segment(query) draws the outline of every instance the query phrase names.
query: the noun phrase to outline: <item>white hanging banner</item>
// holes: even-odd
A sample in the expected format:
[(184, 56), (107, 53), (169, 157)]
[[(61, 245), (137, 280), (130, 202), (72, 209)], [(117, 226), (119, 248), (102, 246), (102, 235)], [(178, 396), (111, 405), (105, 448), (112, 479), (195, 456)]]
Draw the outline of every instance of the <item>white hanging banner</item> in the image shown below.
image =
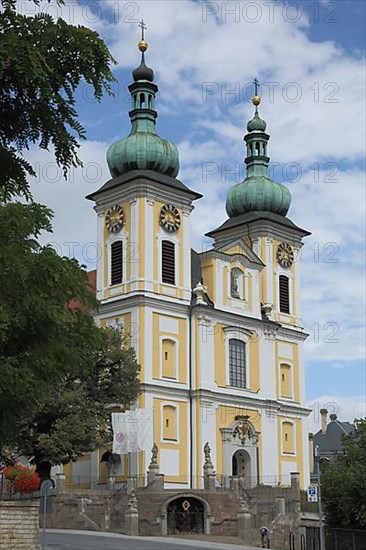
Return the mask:
[(127, 432), (125, 420), (125, 413), (112, 413), (113, 442), (113, 448), (112, 452), (116, 454), (127, 454)]
[(153, 419), (152, 409), (137, 409), (121, 413), (112, 413), (113, 443), (113, 453), (120, 454), (125, 454), (135, 452), (139, 450), (149, 450), (152, 444), (152, 417)]
[(153, 409), (138, 409), (138, 430), (137, 432), (138, 446), (140, 450), (150, 451), (153, 444)]

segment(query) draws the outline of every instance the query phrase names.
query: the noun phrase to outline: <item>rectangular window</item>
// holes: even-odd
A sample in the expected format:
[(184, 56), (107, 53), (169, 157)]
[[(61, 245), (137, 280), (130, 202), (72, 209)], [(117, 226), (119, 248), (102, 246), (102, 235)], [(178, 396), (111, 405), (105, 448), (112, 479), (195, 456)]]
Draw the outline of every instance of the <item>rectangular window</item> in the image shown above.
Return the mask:
[(281, 275), (279, 277), (279, 296), (280, 308), (280, 312), (288, 314), (290, 314), (290, 306), (289, 283), (289, 279), (287, 276)]
[(168, 284), (175, 285), (175, 245), (172, 241), (162, 240), (162, 250), (161, 248), (162, 255), (162, 282)]
[(123, 279), (123, 241), (115, 241), (111, 246), (111, 285), (121, 284)]
[(240, 388), (246, 388), (246, 352), (245, 343), (240, 340), (234, 339), (229, 339), (229, 385)]

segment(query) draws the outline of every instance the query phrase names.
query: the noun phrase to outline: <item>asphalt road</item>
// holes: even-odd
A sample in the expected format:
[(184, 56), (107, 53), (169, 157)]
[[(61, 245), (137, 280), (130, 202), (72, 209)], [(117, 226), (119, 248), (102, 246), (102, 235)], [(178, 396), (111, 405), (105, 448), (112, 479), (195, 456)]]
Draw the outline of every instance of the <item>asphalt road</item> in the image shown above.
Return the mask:
[(245, 547), (240, 545), (222, 544), (203, 541), (193, 541), (178, 539), (165, 539), (158, 537), (130, 537), (111, 533), (105, 534), (85, 532), (53, 530), (48, 530), (46, 534), (46, 550), (196, 550), (200, 549), (221, 550), (256, 550), (250, 547)]

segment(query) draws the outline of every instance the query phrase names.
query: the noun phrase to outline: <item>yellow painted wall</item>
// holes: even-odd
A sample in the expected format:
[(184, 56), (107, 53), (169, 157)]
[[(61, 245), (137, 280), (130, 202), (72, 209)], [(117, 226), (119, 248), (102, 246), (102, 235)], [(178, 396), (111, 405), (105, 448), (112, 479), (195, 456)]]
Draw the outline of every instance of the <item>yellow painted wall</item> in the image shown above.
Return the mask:
[[(276, 340), (276, 358), (277, 372), (276, 381), (277, 393), (277, 397), (292, 397), (295, 402), (300, 402), (300, 390), (299, 367), (299, 360), (298, 356), (299, 352), (297, 343), (291, 343), (286, 341)], [(291, 372), (290, 381), (292, 376), (293, 381), (294, 395), (290, 395), (292, 390), (290, 385), (290, 394), (287, 396), (282, 394), (281, 379), (281, 372), (279, 373), (281, 363), (291, 365)], [(279, 343), (282, 343), (292, 348), (292, 359), (289, 359), (280, 355), (279, 352)]]
[[(145, 257), (146, 253), (145, 246), (146, 231), (145, 224), (145, 220), (146, 198), (140, 197), (138, 200), (138, 212), (139, 218), (138, 222), (139, 228), (138, 256), (139, 264), (139, 278), (143, 279), (146, 277), (145, 266)], [(139, 286), (140, 289), (144, 288), (144, 283), (140, 281)]]
[(178, 420), (177, 419), (177, 410), (175, 406), (169, 405), (163, 405), (163, 424), (162, 428), (163, 432), (163, 440), (172, 440), (176, 441), (177, 439), (178, 426), (177, 425)]
[[(281, 462), (296, 462), (296, 471), (300, 473), (300, 480), (302, 488), (304, 488), (305, 484), (303, 460), (304, 452), (308, 453), (308, 449), (303, 450), (303, 424), (301, 418), (293, 418), (289, 419), (288, 417), (280, 416), (278, 418), (278, 434), (279, 456), (279, 476), (281, 476)], [(285, 423), (285, 430), (287, 421), (293, 423), (292, 433), (288, 438), (287, 442), (284, 441), (284, 435), (285, 431), (283, 428), (283, 423)], [(285, 453), (281, 453), (282, 449)], [(291, 447), (293, 451), (291, 454)]]
[[(187, 418), (187, 408), (188, 404), (185, 402), (176, 400), (174, 401), (168, 399), (154, 398), (153, 400), (154, 418), (154, 432), (153, 437), (159, 448), (159, 450), (166, 449), (170, 449), (179, 450), (179, 476), (165, 476), (165, 480), (169, 482), (170, 481), (186, 483), (188, 478), (187, 461), (188, 448), (187, 447), (187, 435), (188, 431)], [(178, 441), (171, 440), (171, 441), (163, 439), (164, 433), (163, 434), (164, 427), (162, 415), (163, 413), (163, 405), (171, 405), (172, 407), (176, 406), (178, 410), (177, 416), (179, 419), (176, 434)]]
[(291, 377), (292, 379), (291, 367), (290, 365), (283, 363), (280, 366), (280, 393), (281, 397), (290, 398), (292, 397), (292, 384)]
[(293, 424), (289, 422), (282, 422), (282, 447), (283, 453), (289, 454), (295, 454), (295, 428)]
[(162, 369), (162, 376), (165, 378), (169, 378), (173, 379), (176, 378), (176, 342), (167, 338), (162, 341), (162, 355), (161, 359)]
[[(185, 384), (187, 380), (187, 332), (188, 328), (187, 325), (188, 321), (182, 318), (162, 315), (158, 313), (153, 313), (153, 378), (158, 379), (160, 378), (160, 371), (163, 370), (164, 362), (161, 364), (164, 354), (161, 354), (160, 345), (161, 338), (171, 338), (178, 342), (178, 376), (177, 380)], [(178, 322), (178, 334), (160, 331), (159, 324), (159, 319), (164, 317)]]
[(223, 329), (226, 325), (221, 324), (217, 323), (216, 328), (214, 335), (214, 354), (215, 376), (215, 383), (220, 387), (226, 387), (226, 361), (225, 338), (225, 334)]
[(253, 333), (249, 340), (249, 372), (250, 388), (247, 388), (253, 391), (258, 391), (260, 388), (260, 377), (259, 354), (259, 337), (257, 333)]
[(209, 257), (204, 259), (201, 265), (201, 270), (204, 287), (206, 285), (208, 294), (211, 300), (216, 301), (216, 261), (213, 257)]

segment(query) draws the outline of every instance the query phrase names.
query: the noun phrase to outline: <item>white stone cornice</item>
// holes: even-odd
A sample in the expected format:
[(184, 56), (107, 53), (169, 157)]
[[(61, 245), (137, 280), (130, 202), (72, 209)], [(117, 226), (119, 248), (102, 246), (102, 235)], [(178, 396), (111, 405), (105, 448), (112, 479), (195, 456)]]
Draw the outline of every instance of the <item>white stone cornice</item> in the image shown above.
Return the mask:
[(264, 397), (263, 398), (253, 395), (254, 394), (238, 396), (232, 393), (232, 388), (230, 388), (230, 393), (203, 389), (193, 390), (191, 392), (191, 396), (198, 400), (210, 401), (214, 404), (225, 405), (238, 408), (238, 411), (246, 408), (253, 409), (258, 409), (258, 414), (269, 411), (276, 410), (279, 414), (284, 413), (290, 415), (294, 418), (301, 418), (309, 416), (311, 409), (305, 407), (300, 404), (294, 403), (282, 403), (277, 400), (270, 400)]

